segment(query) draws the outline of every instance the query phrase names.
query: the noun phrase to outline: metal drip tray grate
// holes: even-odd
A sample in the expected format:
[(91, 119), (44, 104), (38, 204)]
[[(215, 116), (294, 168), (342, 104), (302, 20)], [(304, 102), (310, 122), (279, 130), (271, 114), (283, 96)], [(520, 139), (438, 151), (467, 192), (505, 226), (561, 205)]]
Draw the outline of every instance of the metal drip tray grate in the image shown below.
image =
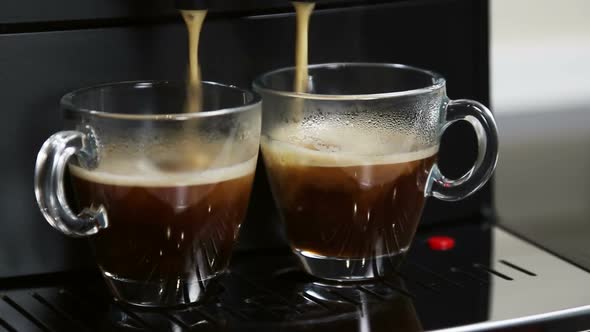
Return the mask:
[[(141, 330), (164, 331), (250, 331), (415, 331), (428, 330), (471, 331), (521, 325), (583, 313), (590, 310), (590, 293), (582, 291), (590, 284), (590, 274), (496, 227), (469, 225), (436, 232), (456, 238), (456, 247), (448, 251), (431, 251), (425, 242), (430, 234), (419, 235), (399, 276), (372, 283), (342, 285), (325, 284), (306, 275), (299, 270), (293, 257), (286, 253), (237, 253), (233, 260), (231, 271), (216, 284), (211, 297), (201, 305), (182, 309), (158, 310), (143, 310), (112, 301), (101, 280), (94, 274), (71, 274), (14, 280), (0, 285), (9, 286), (0, 291), (0, 330), (15, 331), (134, 331)], [(590, 317), (577, 315), (576, 324), (590, 324)]]

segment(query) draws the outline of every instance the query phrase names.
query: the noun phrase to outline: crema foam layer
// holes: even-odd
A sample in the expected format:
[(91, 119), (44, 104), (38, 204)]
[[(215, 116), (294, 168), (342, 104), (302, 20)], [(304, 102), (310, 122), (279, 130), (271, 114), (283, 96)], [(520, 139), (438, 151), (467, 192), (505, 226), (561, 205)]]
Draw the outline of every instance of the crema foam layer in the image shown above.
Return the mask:
[(370, 131), (351, 128), (323, 128), (319, 130), (312, 130), (300, 129), (296, 131), (284, 128), (272, 132), (271, 137), (265, 135), (261, 139), (262, 148), (266, 158), (272, 158), (274, 162), (292, 165), (328, 167), (338, 167), (361, 166), (404, 163), (428, 158), (437, 153), (440, 145), (423, 146), (417, 138), (408, 135), (384, 133), (379, 130)]
[(92, 170), (88, 170), (71, 164), (69, 168), (73, 176), (92, 182), (110, 185), (148, 187), (167, 187), (200, 185), (213, 184), (234, 179), (253, 174), (255, 170), (257, 157), (254, 157), (249, 160), (238, 164), (229, 166), (197, 170), (170, 172), (163, 171), (155, 166), (148, 160), (114, 160), (101, 163), (97, 169)]

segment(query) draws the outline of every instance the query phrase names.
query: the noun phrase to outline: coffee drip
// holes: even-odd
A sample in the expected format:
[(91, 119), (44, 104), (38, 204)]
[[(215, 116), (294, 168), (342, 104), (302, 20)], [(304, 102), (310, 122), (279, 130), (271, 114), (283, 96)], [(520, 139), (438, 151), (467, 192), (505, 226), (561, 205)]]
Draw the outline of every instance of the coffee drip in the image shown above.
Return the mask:
[[(197, 113), (203, 111), (203, 91), (200, 64), (198, 55), (201, 30), (207, 13), (207, 9), (179, 9), (186, 25), (188, 36), (188, 60), (189, 65), (187, 82), (186, 87), (186, 98), (184, 108), (184, 113)], [(163, 151), (157, 154), (151, 156), (153, 166), (162, 171), (176, 172), (177, 171), (187, 171), (202, 168), (209, 162), (207, 156), (199, 154), (200, 148), (194, 143), (195, 139), (191, 134), (196, 131), (196, 121), (188, 121), (183, 127), (180, 133), (181, 136), (187, 136), (179, 139), (185, 142), (172, 151)]]
[[(198, 57), (200, 34), (208, 10), (200, 6), (196, 9), (179, 9), (187, 27), (189, 46), (189, 70), (186, 112), (197, 112), (202, 110), (202, 97), (201, 72)], [(306, 92), (308, 89), (308, 39), (310, 18), (315, 6), (315, 2), (303, 1), (292, 1), (296, 14), (295, 65), (294, 92)]]
[(202, 91), (201, 72), (198, 57), (199, 44), (202, 27), (207, 12), (204, 8), (199, 10), (180, 10), (182, 16), (186, 24), (188, 35), (189, 72), (188, 79), (185, 112), (200, 112), (202, 109)]
[[(187, 85), (187, 91), (184, 111), (188, 113), (201, 112), (203, 108), (203, 96), (201, 72), (198, 53), (199, 49), (200, 36), (207, 13), (204, 3), (184, 3), (177, 3), (180, 12), (186, 25), (188, 36), (188, 45), (189, 65)], [(294, 81), (294, 92), (307, 92), (308, 88), (308, 39), (310, 18), (316, 2), (300, 1), (292, 1), (296, 14), (295, 64), (296, 70)], [(203, 167), (203, 159), (194, 153), (199, 151), (199, 148), (190, 143), (186, 143), (173, 153), (164, 153), (156, 159), (155, 166), (164, 171), (168, 169), (184, 171)], [(295, 102), (294, 106), (299, 117), (303, 116), (303, 104)], [(183, 131), (188, 137), (193, 130), (193, 124), (188, 124)], [(188, 142), (192, 141), (189, 136)]]
[(307, 92), (308, 88), (308, 46), (309, 24), (311, 15), (315, 6), (315, 2), (306, 2), (294, 1), (292, 3), (296, 12), (296, 40), (295, 67), (294, 92)]

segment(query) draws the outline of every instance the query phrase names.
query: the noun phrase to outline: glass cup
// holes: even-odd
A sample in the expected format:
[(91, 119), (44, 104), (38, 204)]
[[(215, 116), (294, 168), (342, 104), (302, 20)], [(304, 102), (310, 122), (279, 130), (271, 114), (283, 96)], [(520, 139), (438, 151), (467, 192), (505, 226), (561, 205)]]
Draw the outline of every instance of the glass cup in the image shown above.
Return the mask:
[[(426, 198), (431, 196), (448, 201), (460, 200), (482, 187), (491, 176), (496, 164), (498, 143), (496, 124), (490, 111), (482, 104), (469, 100), (450, 101), (446, 95), (444, 78), (433, 72), (398, 64), (334, 63), (309, 66), (308, 93), (293, 93), (294, 68), (286, 68), (266, 73), (255, 80), (254, 87), (263, 97), (262, 152), (275, 200), (279, 208), (289, 243), (307, 272), (319, 278), (343, 281), (369, 279), (390, 274), (395, 271), (413, 239)], [(461, 178), (454, 180), (446, 178), (437, 167), (437, 155), (442, 134), (447, 127), (461, 119), (473, 125), (478, 141), (478, 154), (474, 166)]]
[[(191, 303), (201, 299), (208, 283), (227, 268), (236, 237), (247, 208), (258, 154), (261, 122), (261, 101), (257, 94), (234, 87), (210, 82), (203, 82), (203, 112), (185, 113), (186, 86), (184, 82), (148, 81), (114, 83), (79, 90), (65, 95), (61, 101), (66, 129), (53, 135), (43, 144), (37, 158), (35, 172), (35, 194), (40, 209), (49, 224), (66, 235), (77, 237), (89, 237), (94, 249), (98, 266), (115, 297), (131, 304), (146, 306), (170, 306)], [(73, 191), (71, 208), (67, 200), (64, 182), (67, 167), (71, 176)]]

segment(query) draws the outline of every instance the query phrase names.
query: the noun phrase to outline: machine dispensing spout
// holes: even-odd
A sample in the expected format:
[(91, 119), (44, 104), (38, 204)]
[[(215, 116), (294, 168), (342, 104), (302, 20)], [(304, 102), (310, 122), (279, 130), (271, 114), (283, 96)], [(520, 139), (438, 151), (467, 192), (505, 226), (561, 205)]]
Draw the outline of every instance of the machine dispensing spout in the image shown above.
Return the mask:
[(211, 8), (211, 7), (215, 1), (207, 0), (175, 0), (175, 7), (179, 10), (205, 10)]
[[(175, 0), (175, 5), (177, 9), (182, 10), (205, 10), (207, 9), (211, 10), (226, 8), (232, 8), (236, 7), (236, 3), (243, 0)], [(295, 0), (298, 2), (307, 2), (322, 3), (326, 0)], [(246, 1), (250, 4), (255, 1), (251, 0)]]

